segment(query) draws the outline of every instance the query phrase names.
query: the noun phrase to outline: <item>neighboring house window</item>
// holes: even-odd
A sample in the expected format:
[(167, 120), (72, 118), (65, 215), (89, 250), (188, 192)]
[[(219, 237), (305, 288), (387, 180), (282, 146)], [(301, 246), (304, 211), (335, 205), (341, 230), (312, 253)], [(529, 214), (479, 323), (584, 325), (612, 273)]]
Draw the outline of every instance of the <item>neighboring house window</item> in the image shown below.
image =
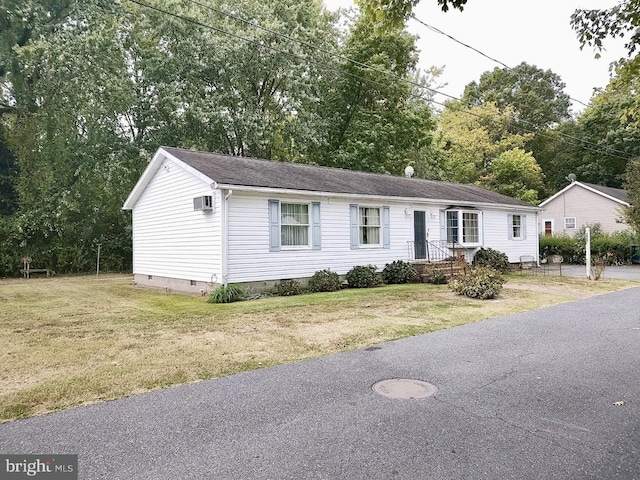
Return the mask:
[(269, 229), (269, 251), (280, 251), (282, 247), (298, 247), (302, 248), (311, 246), (314, 250), (321, 250), (320, 202), (300, 203), (281, 202), (277, 200), (268, 200)]
[(351, 249), (357, 249), (364, 246), (381, 246), (384, 248), (390, 248), (390, 211), (389, 207), (374, 207), (354, 205), (350, 205), (350, 227)]
[(526, 239), (526, 215), (515, 214), (513, 215), (508, 215), (509, 240), (522, 240)]
[(451, 244), (456, 243), (464, 245), (471, 244), (479, 244), (481, 236), (480, 212), (473, 211), (453, 210), (446, 211), (443, 219), (445, 223), (444, 232), (443, 232), (447, 242)]
[(309, 204), (281, 203), (281, 246), (308, 246), (309, 242)]
[(565, 220), (565, 229), (575, 229), (576, 227), (576, 218), (574, 217), (566, 217)]
[(548, 220), (544, 221), (544, 235), (547, 236), (551, 236), (553, 233), (553, 221), (551, 220)]

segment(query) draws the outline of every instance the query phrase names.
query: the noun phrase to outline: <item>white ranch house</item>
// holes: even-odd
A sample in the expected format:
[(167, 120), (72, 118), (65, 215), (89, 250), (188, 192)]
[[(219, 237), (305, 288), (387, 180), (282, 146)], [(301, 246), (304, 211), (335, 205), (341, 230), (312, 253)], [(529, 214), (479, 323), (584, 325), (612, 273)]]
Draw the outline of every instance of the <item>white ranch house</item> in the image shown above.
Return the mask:
[(176, 292), (204, 293), (222, 284), (246, 283), (265, 288), (283, 279), (308, 279), (314, 272), (327, 268), (344, 276), (353, 266), (373, 264), (381, 268), (395, 260), (424, 262), (463, 252), (468, 259), (481, 247), (489, 247), (506, 253), (513, 264), (523, 255), (538, 255), (537, 206), (473, 186), (291, 163), (270, 161), (162, 147), (156, 153), (122, 207), (132, 211), (134, 280), (137, 284)]

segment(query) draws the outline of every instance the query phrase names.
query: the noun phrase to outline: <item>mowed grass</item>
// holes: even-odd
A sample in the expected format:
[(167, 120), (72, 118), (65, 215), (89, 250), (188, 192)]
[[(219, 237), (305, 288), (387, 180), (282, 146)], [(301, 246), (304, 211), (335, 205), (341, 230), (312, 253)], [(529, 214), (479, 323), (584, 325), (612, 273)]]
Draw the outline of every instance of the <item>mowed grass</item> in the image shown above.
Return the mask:
[(224, 305), (207, 304), (205, 298), (168, 294), (133, 286), (129, 275), (104, 275), (99, 277), (67, 277), (20, 280), (0, 280), (0, 421), (7, 421), (80, 405), (118, 398), (151, 390), (363, 347), (382, 342), (577, 299), (638, 285), (638, 283), (610, 280), (591, 282), (584, 279), (511, 275), (499, 298), (487, 301), (473, 300), (453, 294), (446, 285), (417, 284), (286, 297), (275, 297)]

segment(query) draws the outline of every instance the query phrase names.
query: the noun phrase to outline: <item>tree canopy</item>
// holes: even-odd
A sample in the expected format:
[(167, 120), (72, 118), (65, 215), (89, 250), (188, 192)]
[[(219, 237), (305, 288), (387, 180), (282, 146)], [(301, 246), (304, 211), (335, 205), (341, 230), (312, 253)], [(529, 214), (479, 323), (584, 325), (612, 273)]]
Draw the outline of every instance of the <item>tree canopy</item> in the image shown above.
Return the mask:
[(631, 205), (625, 212), (625, 218), (635, 231), (640, 234), (640, 160), (634, 160), (628, 164), (626, 173), (625, 188), (627, 192), (628, 198)]
[(565, 85), (559, 76), (550, 70), (544, 70), (523, 62), (514, 68), (496, 68), (492, 71), (483, 73), (478, 82), (473, 81), (465, 87), (462, 99), (464, 103), (471, 105), (479, 105), (491, 102), (496, 104), (499, 108), (512, 107), (516, 118), (516, 124), (523, 131), (538, 131), (555, 125), (569, 118), (570, 97), (564, 92)]
[(337, 27), (337, 17), (323, 8), (321, 0), (238, 0), (231, 9), (225, 0), (216, 0), (200, 5), (179, 0), (146, 0), (139, 2), (114, 2), (110, 0), (8, 0), (0, 5), (0, 75), (2, 90), (0, 109), (0, 224), (0, 274), (17, 271), (20, 257), (28, 254), (42, 265), (60, 272), (88, 270), (94, 262), (96, 246), (101, 243), (101, 263), (105, 269), (130, 269), (131, 256), (130, 217), (120, 208), (150, 157), (160, 144), (285, 161), (296, 161), (399, 174), (409, 161), (427, 165), (422, 160), (435, 127), (428, 98), (413, 93), (430, 80), (416, 72), (415, 39), (401, 27), (378, 31), (365, 15), (356, 20), (345, 37)]
[[(366, 17), (377, 26), (396, 28), (403, 26), (405, 21), (411, 16), (412, 9), (418, 4), (420, 0), (354, 0)], [(446, 12), (451, 8), (463, 10), (464, 6), (468, 0), (437, 0), (437, 4)]]

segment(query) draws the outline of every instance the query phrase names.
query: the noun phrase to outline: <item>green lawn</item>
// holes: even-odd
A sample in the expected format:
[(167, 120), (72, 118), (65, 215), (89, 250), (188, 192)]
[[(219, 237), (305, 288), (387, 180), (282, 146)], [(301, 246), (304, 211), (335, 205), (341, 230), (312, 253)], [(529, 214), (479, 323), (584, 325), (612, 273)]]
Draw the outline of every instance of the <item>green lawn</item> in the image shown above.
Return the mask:
[(275, 297), (224, 305), (207, 304), (204, 298), (175, 295), (134, 287), (130, 275), (99, 276), (0, 280), (0, 422), (26, 417), (78, 405), (118, 398), (150, 390), (363, 347), (381, 342), (545, 306), (638, 285), (639, 283), (610, 280), (591, 282), (584, 279), (511, 275), (499, 298), (487, 301), (473, 300), (453, 294), (447, 286), (419, 284), (286, 297)]

